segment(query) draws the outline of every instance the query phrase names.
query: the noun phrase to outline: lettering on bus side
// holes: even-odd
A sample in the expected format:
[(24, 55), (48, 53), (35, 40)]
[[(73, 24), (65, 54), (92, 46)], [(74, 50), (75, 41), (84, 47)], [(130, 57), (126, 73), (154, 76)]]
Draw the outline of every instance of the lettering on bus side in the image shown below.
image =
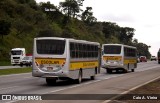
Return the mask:
[(104, 57), (104, 60), (120, 60), (122, 58), (119, 56), (108, 56)]
[(41, 60), (41, 64), (60, 64), (59, 61), (55, 61), (45, 60)]
[(83, 63), (83, 67), (91, 66), (95, 66), (95, 63)]

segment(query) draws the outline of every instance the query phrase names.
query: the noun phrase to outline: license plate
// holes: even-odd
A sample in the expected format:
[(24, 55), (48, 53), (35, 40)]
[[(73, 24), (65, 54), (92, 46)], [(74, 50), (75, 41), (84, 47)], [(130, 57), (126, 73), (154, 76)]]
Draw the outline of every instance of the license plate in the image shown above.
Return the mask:
[(52, 71), (53, 69), (53, 67), (47, 67), (48, 72), (49, 71)]

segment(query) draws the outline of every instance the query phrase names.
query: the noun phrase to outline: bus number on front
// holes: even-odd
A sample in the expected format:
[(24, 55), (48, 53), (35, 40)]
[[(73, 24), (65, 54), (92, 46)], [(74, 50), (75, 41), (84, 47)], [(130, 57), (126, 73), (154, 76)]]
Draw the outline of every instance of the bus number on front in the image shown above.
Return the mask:
[(55, 61), (47, 60), (41, 60), (41, 64), (59, 64), (59, 61)]

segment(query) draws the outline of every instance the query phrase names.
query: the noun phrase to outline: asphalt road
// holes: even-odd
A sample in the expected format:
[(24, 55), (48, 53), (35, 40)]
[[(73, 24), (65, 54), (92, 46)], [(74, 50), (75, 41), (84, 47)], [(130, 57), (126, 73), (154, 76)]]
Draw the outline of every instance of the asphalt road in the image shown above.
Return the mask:
[(20, 67), (22, 66), (0, 66), (0, 69), (5, 69), (18, 68), (22, 68), (26, 66)]
[[(111, 95), (109, 99), (110, 94), (116, 94), (116, 97), (119, 94), (124, 94), (142, 85), (160, 77), (160, 65), (155, 61), (147, 61), (149, 62), (138, 63), (138, 67), (136, 68), (135, 72), (125, 73), (118, 73), (106, 74), (105, 70), (102, 69), (100, 74), (98, 74), (94, 80), (85, 79), (81, 84), (75, 84), (74, 82), (68, 81), (58, 81), (56, 85), (52, 86), (48, 86), (46, 83), (44, 78), (40, 78), (32, 77), (31, 73), (19, 74), (14, 75), (0, 76), (0, 94), (34, 94), (38, 95), (47, 94), (74, 94), (72, 95), (60, 95), (63, 96), (71, 96), (71, 100), (67, 100), (68, 103), (105, 103), (110, 102), (110, 98), (115, 98), (115, 95)], [(44, 100), (42, 101), (27, 101), (24, 102), (26, 103), (58, 103), (66, 103), (66, 100)], [(11, 102), (21, 103), (25, 101), (23, 101), (4, 101), (0, 101), (2, 103), (13, 103)], [(78, 99), (83, 97), (84, 96), (89, 100), (72, 100), (73, 98), (72, 97), (78, 98)], [(99, 97), (101, 99), (95, 100), (93, 100)], [(85, 95), (86, 94), (93, 94), (91, 95)], [(106, 96), (103, 99), (102, 96)], [(100, 94), (105, 94), (103, 95), (98, 95)], [(78, 95), (78, 94), (82, 94), (83, 95)], [(90, 96), (90, 98), (88, 97), (86, 96)]]

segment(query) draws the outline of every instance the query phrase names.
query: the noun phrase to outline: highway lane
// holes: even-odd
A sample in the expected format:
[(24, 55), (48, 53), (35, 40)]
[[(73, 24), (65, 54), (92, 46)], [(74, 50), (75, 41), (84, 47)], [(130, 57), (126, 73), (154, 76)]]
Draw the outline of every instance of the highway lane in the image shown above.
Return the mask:
[[(38, 78), (32, 77), (31, 73), (19, 74), (15, 75), (1, 76), (0, 79), (0, 93), (3, 94), (52, 94), (56, 93), (59, 94), (63, 93), (70, 94), (119, 94), (125, 92), (142, 84), (147, 82), (148, 81), (156, 78), (160, 76), (160, 66), (157, 62), (153, 61), (150, 61), (146, 63), (138, 63), (138, 67), (135, 71), (134, 73), (126, 73), (124, 74), (120, 73), (106, 74), (104, 69), (101, 70), (101, 74), (97, 75), (95, 80), (93, 80), (85, 79), (82, 84), (76, 84), (70, 81), (58, 81), (58, 83), (54, 86), (47, 86), (44, 78)], [(87, 102), (93, 103), (93, 102), (97, 103), (101, 103), (105, 101), (103, 100), (86, 100), (88, 101), (83, 101), (84, 102), (89, 103)], [(44, 101), (48, 103), (50, 102), (53, 103), (53, 101)], [(81, 103), (82, 101), (82, 100), (76, 101), (77, 102)], [(16, 101), (21, 103), (23, 101)], [(60, 102), (66, 102), (64, 101), (57, 101)], [(71, 101), (69, 101), (74, 103), (75, 101)], [(0, 101), (1, 102), (7, 102), (5, 101)]]
[(18, 68), (22, 68), (26, 66), (20, 67), (22, 66), (0, 66), (0, 69), (9, 69), (13, 68), (11, 69)]

